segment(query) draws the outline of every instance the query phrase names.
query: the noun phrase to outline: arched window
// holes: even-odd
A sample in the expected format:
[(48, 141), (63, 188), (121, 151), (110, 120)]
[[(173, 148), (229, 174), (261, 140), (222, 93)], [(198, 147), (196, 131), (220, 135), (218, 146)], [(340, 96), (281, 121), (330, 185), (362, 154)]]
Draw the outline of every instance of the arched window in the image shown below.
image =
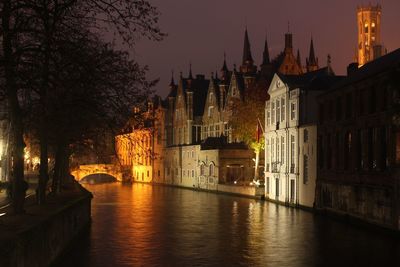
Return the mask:
[(209, 176), (214, 176), (214, 167), (215, 167), (213, 163), (211, 163), (209, 167)]
[(205, 175), (205, 165), (203, 164), (201, 164), (200, 169), (200, 175), (203, 176)]

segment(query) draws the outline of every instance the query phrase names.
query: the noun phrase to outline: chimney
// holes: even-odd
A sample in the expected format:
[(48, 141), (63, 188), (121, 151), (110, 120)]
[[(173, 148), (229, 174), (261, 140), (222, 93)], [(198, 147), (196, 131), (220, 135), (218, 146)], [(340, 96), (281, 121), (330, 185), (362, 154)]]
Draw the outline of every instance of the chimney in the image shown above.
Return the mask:
[(291, 49), (293, 48), (292, 35), (291, 33), (286, 33), (285, 36), (285, 50), (287, 49)]
[(358, 63), (354, 62), (355, 63), (350, 63), (347, 68), (347, 75), (349, 76), (356, 72), (358, 69)]

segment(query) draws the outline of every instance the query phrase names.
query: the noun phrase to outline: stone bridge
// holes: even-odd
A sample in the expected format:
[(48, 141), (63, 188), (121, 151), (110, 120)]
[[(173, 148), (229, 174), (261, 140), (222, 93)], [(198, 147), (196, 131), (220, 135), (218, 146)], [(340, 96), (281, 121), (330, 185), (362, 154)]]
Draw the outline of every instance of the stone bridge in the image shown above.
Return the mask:
[(117, 181), (123, 181), (123, 173), (121, 169), (117, 166), (112, 164), (92, 164), (88, 165), (80, 165), (79, 168), (72, 170), (71, 173), (75, 178), (77, 181), (81, 181), (84, 178), (89, 175), (96, 174), (106, 174), (111, 176), (117, 179)]

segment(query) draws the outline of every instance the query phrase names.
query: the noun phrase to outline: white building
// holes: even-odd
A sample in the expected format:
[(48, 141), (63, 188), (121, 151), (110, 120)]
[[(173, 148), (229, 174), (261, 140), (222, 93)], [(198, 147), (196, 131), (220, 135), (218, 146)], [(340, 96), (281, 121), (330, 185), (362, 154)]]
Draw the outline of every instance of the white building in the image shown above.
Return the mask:
[(268, 90), (270, 98), (266, 103), (265, 118), (265, 188), (265, 195), (267, 199), (274, 200), (282, 203), (299, 206), (313, 207), (315, 194), (317, 149), (317, 130), (316, 126), (317, 112), (316, 96), (324, 90), (329, 88), (329, 84), (337, 80), (330, 70), (330, 66), (316, 71), (297, 76), (289, 75), (275, 74)]

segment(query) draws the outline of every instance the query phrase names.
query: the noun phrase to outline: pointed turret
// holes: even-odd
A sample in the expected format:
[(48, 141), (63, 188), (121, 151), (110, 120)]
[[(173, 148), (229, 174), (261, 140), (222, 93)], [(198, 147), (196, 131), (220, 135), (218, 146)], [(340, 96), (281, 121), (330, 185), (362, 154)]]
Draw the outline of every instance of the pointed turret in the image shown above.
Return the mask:
[(243, 53), (243, 57), (242, 64), (240, 67), (240, 72), (244, 73), (242, 74), (250, 75), (254, 74), (256, 72), (257, 68), (258, 67), (254, 66), (254, 62), (251, 53), (250, 43), (248, 35), (247, 29), (246, 27), (244, 41)]
[(267, 34), (265, 38), (264, 49), (263, 54), (262, 63), (260, 66), (260, 72), (263, 78), (268, 79), (273, 75), (272, 66), (270, 59), (269, 52), (268, 42), (267, 39)]
[(268, 47), (267, 37), (266, 35), (265, 41), (263, 55), (262, 65), (266, 65), (270, 64), (269, 48)]
[(193, 79), (192, 70), (192, 65), (190, 62), (189, 67), (189, 74), (188, 79), (192, 80)]
[(250, 44), (248, 36), (247, 28), (246, 27), (244, 41), (243, 55), (243, 59), (242, 64), (244, 65), (249, 63), (253, 63), (253, 59), (252, 58)]
[(309, 56), (306, 61), (307, 69), (308, 72), (314, 71), (319, 69), (318, 63), (318, 59), (315, 56), (315, 54), (313, 42), (313, 38), (311, 38), (310, 49)]
[(170, 88), (173, 88), (175, 86), (174, 77), (174, 71), (172, 70), (171, 74), (171, 78), (170, 85), (169, 83)]
[(224, 58), (223, 65), (220, 71), (221, 77), (222, 80), (225, 81), (228, 79), (229, 70), (228, 69), (226, 61), (226, 55), (224, 52)]

